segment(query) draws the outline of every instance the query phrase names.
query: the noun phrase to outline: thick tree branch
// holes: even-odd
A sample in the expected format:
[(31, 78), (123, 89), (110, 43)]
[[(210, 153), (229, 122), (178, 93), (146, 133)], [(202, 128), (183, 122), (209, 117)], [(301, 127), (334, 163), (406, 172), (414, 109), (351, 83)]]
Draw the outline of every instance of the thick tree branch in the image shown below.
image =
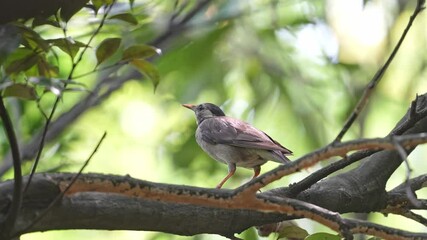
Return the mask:
[[(296, 160), (280, 166), (273, 170), (262, 175), (246, 184), (239, 187), (239, 191), (251, 192), (255, 192), (274, 181), (298, 171), (301, 169), (307, 168), (321, 161), (334, 156), (341, 156), (346, 154), (351, 151), (363, 149), (395, 149), (395, 142), (397, 142), (405, 147), (405, 149), (412, 149), (419, 144), (427, 142), (427, 133), (418, 133), (418, 134), (399, 136), (392, 136), (384, 138), (366, 139), (359, 139), (341, 143), (337, 143), (332, 146), (330, 145), (307, 154), (304, 156)], [(378, 173), (376, 177), (384, 175), (386, 181), (395, 169), (394, 167), (392, 171), (383, 171), (384, 173)], [(401, 161), (400, 155), (395, 153), (397, 151), (382, 151), (378, 153), (387, 153), (392, 152)], [(398, 161), (392, 161), (395, 163)], [(369, 171), (370, 174), (373, 171)], [(388, 176), (387, 173), (391, 173)], [(401, 163), (399, 162), (397, 166)]]
[[(63, 197), (66, 192), (70, 189), (77, 180), (89, 163), (92, 158), (98, 150), (101, 144), (105, 138), (107, 133), (105, 131), (104, 133), (96, 146), (90, 155), (81, 167), (80, 169), (71, 180), (68, 185), (61, 193), (57, 195), (45, 209), (45, 210), (38, 215), (37, 218), (33, 219), (33, 221), (20, 232), (22, 233), (18, 233), (17, 232), (16, 237), (21, 236), (23, 231), (24, 232), (29, 229), (30, 229), (40, 221), (55, 205), (59, 203), (59, 202)], [(30, 180), (29, 176), (27, 181), (29, 181)]]
[[(188, 220), (192, 225), (183, 225), (176, 222), (162, 229), (140, 225), (139, 230), (156, 230), (179, 234), (190, 235), (201, 233), (214, 233), (228, 236), (254, 225), (261, 225), (265, 223), (276, 222), (284, 220), (290, 216), (300, 218), (310, 218), (340, 232), (345, 236), (350, 233), (363, 232), (384, 237), (390, 237), (388, 233), (396, 234), (402, 238), (406, 236), (419, 237), (419, 235), (381, 227), (369, 225), (369, 223), (357, 224), (351, 220), (342, 218), (335, 213), (301, 201), (285, 198), (278, 198), (280, 191), (275, 193), (274, 191), (258, 194), (256, 199), (253, 191), (242, 191), (242, 188), (231, 191), (210, 190), (187, 187), (175, 186), (143, 182), (148, 192), (140, 193), (141, 188), (135, 188), (140, 181), (127, 178), (116, 181), (114, 176), (105, 176), (101, 182), (98, 175), (93, 178), (84, 175), (70, 190), (66, 198), (62, 199), (61, 206), (65, 204), (64, 201), (76, 202), (81, 195), (90, 196), (90, 199), (98, 197), (102, 199), (113, 198), (109, 204), (96, 209), (97, 213), (107, 211), (102, 207), (111, 208), (111, 203), (114, 203), (115, 194), (126, 194), (130, 197), (144, 198), (144, 204), (137, 203), (141, 207), (159, 201), (163, 203), (155, 206), (165, 209), (163, 204), (175, 204), (170, 209), (181, 208), (180, 204), (189, 205), (190, 216), (194, 216), (194, 211), (210, 217), (206, 222), (197, 221), (199, 225), (194, 225), (194, 220)], [(388, 204), (386, 195), (384, 194), (366, 208), (363, 204), (371, 200), (372, 196), (379, 192), (364, 188), (365, 192), (360, 192), (354, 195), (345, 195), (345, 190), (353, 194), (357, 184), (350, 184), (342, 188), (336, 188), (334, 184), (328, 192), (320, 188), (304, 195), (297, 195), (298, 199), (310, 202), (315, 198), (334, 200), (336, 195), (343, 194), (348, 198), (339, 197), (337, 206), (342, 205), (338, 210), (334, 206), (329, 209), (340, 212), (359, 211), (364, 212), (373, 209), (380, 210)], [(43, 191), (52, 189), (52, 186), (45, 186), (46, 180), (41, 181), (42, 186), (35, 186), (24, 200), (24, 205), (30, 198), (32, 203), (37, 202), (37, 206), (26, 206), (34, 212), (29, 216), (23, 215), (21, 220), (28, 224), (46, 208), (40, 206), (39, 199), (49, 205), (54, 197), (64, 190), (71, 178), (63, 175), (55, 180), (55, 175), (38, 175), (55, 182), (49, 183), (59, 188), (51, 192), (52, 197), (41, 198), (30, 194), (50, 195)], [(405, 147), (409, 144), (419, 144), (411, 140), (425, 140), (424, 134), (416, 134), (397, 137), (390, 136), (386, 139), (362, 140), (349, 143), (341, 143), (342, 150), (344, 155), (348, 150), (369, 147), (384, 147), (393, 148), (396, 140)], [(64, 218), (65, 223), (72, 224), (75, 219), (71, 216), (64, 216), (75, 211), (71, 206), (65, 213), (62, 209), (53, 208), (39, 223), (35, 225), (33, 229), (44, 230), (42, 226), (57, 224), (60, 218)], [(406, 134), (417, 133), (427, 126), (423, 117), (418, 121), (413, 122), (413, 126), (406, 130)], [(95, 213), (88, 212), (78, 216), (79, 218), (86, 217), (94, 220), (86, 222), (87, 226), (80, 226), (86, 228), (95, 221)], [(418, 109), (423, 109), (427, 107), (426, 96), (422, 96), (418, 98)], [(212, 214), (226, 216), (227, 222), (212, 222)], [(97, 219), (94, 228), (105, 229), (111, 229), (111, 222), (98, 225)], [(378, 152), (377, 154), (386, 154), (381, 157), (390, 160), (386, 155), (393, 151), (387, 150)], [(186, 219), (171, 213), (172, 220), (163, 219), (170, 222), (174, 219)], [(0, 205), (0, 209), (7, 209), (7, 199)], [(257, 216), (256, 222), (252, 219), (248, 222), (248, 214)], [(94, 207), (81, 205), (75, 207), (86, 210)], [(0, 186), (0, 191), (6, 191), (9, 189), (4, 184)], [(54, 229), (72, 228), (71, 226), (60, 225)], [(119, 224), (114, 226), (129, 230), (131, 225), (124, 227)], [(51, 222), (45, 222), (53, 216), (58, 217)], [(162, 216), (169, 213), (158, 209)], [(236, 216), (243, 213), (243, 220)], [(384, 186), (380, 185), (379, 189), (383, 192)], [(128, 212), (138, 212), (129, 208)], [(123, 181), (131, 181), (127, 184), (122, 184)], [(401, 162), (400, 158), (397, 153), (396, 158)], [(121, 213), (124, 207), (119, 205)], [(233, 219), (233, 224), (230, 224), (229, 219)], [(211, 214), (202, 211), (213, 211)], [(24, 230), (17, 227), (18, 232)], [(228, 210), (236, 207), (238, 210)], [(325, 149), (326, 153), (332, 149)], [(92, 193), (86, 193), (89, 191), (97, 191)], [(0, 197), (5, 195), (0, 192)], [(109, 192), (108, 196), (102, 195)], [(296, 164), (302, 164), (298, 160)], [(62, 214), (59, 218), (56, 214)], [(353, 203), (363, 203), (358, 205)], [(400, 121), (404, 123), (409, 121)], [(24, 224), (19, 226), (28, 226)]]
[[(425, 239), (427, 235), (398, 230), (367, 222), (341, 218), (338, 214), (298, 200), (259, 194), (251, 196), (243, 196), (236, 191), (198, 188), (193, 187), (153, 183), (132, 178), (111, 175), (83, 174), (69, 190), (59, 204), (52, 207), (48, 214), (30, 229), (24, 232), (42, 231), (56, 229), (109, 229), (140, 230), (159, 231), (182, 235), (193, 235), (203, 233), (210, 233), (230, 236), (251, 226), (280, 221), (284, 220), (289, 217), (303, 217), (315, 220), (339, 232), (349, 240), (354, 233), (365, 233), (389, 239)], [(75, 174), (36, 174), (32, 183), (24, 199), (22, 213), (19, 217), (16, 226), (16, 231), (20, 233), (30, 223), (62, 192), (68, 187)], [(12, 190), (12, 181), (0, 183), (0, 209), (4, 210), (10, 202), (5, 195)]]

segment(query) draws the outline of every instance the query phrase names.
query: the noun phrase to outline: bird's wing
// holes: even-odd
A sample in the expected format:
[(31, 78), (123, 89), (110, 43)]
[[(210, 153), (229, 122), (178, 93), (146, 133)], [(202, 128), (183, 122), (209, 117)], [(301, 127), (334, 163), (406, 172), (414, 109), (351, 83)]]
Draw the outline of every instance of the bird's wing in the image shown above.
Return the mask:
[(264, 132), (255, 128), (247, 123), (230, 117), (217, 117), (213, 118), (207, 119), (198, 127), (203, 140), (212, 144), (224, 144), (239, 147), (259, 149), (277, 151), (279, 151), (284, 154), (292, 154), (292, 151), (284, 147), (274, 140)]

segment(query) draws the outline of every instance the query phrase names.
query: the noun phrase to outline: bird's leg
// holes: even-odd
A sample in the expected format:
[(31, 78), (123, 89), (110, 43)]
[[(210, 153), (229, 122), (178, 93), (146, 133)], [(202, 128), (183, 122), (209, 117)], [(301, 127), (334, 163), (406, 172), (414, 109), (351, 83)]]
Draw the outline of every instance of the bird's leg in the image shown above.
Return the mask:
[(232, 176), (233, 176), (236, 170), (236, 165), (233, 163), (229, 163), (228, 166), (228, 175), (215, 187), (218, 189), (220, 189), (227, 180)]
[(253, 180), (255, 178), (260, 174), (261, 168), (260, 166), (257, 166), (253, 168), (254, 172), (254, 174), (252, 178)]

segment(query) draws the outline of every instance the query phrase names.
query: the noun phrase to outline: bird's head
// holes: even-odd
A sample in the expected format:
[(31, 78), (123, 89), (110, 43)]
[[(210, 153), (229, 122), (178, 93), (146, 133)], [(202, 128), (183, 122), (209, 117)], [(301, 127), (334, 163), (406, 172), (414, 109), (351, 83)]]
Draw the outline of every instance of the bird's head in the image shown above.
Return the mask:
[(225, 116), (224, 112), (217, 106), (211, 103), (204, 103), (202, 104), (197, 105), (187, 104), (183, 104), (182, 106), (192, 110), (194, 111), (197, 119), (197, 123), (199, 124), (204, 120), (208, 118), (220, 116)]

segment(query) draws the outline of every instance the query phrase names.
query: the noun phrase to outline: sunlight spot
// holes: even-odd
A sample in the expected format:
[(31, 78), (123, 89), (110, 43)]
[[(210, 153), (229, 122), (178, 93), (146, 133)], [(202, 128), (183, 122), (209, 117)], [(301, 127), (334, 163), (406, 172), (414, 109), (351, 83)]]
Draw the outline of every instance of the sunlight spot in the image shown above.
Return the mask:
[(362, 0), (344, 1), (330, 0), (328, 3), (328, 19), (331, 25), (334, 29), (341, 43), (341, 57), (350, 61), (355, 59), (360, 62), (369, 61), (375, 61), (381, 50), (379, 47), (383, 42), (387, 34), (387, 24), (384, 9), (381, 2), (367, 2), (364, 7)]
[(120, 122), (123, 130), (126, 134), (134, 138), (144, 138), (151, 134), (156, 125), (158, 121), (158, 116), (157, 112), (154, 107), (153, 107), (148, 104), (141, 101), (131, 101), (126, 105), (122, 111)]

